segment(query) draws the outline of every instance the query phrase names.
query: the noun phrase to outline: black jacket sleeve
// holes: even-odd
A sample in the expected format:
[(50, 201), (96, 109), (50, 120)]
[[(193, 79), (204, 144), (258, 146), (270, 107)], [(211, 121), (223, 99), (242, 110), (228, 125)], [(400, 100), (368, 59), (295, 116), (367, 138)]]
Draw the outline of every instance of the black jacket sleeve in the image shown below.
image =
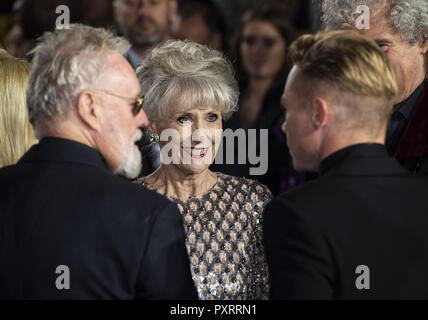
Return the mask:
[(197, 293), (191, 275), (189, 260), (185, 245), (185, 236), (181, 216), (176, 205), (171, 203), (161, 209), (147, 223), (151, 223), (149, 240), (142, 259), (137, 287), (137, 299), (155, 299), (172, 300), (179, 299), (183, 300), (193, 299), (197, 299)]
[(331, 299), (333, 290), (331, 259), (327, 244), (319, 229), (310, 224), (304, 215), (298, 212), (288, 200), (281, 198), (271, 202), (267, 207), (264, 218), (264, 233), (265, 251), (269, 270), (271, 285), (270, 299)]

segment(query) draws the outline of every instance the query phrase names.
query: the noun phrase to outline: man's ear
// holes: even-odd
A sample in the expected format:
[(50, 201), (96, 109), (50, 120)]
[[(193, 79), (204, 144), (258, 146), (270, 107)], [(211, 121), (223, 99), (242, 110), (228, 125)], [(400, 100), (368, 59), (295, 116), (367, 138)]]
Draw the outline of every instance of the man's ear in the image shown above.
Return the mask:
[(83, 91), (79, 96), (77, 102), (77, 111), (79, 115), (81, 120), (89, 127), (93, 130), (100, 132), (100, 107), (95, 101), (95, 97), (92, 92), (88, 91)]
[(159, 133), (157, 132), (158, 128), (155, 122), (150, 122), (150, 123), (147, 127), (148, 132), (151, 133)]
[(428, 49), (428, 40), (422, 40), (421, 43), (420, 48), (421, 46), (421, 54), (425, 55), (427, 53)]
[(329, 109), (328, 103), (324, 99), (317, 97), (312, 100), (310, 108), (312, 109), (311, 118), (311, 119), (314, 129), (318, 129), (326, 125), (326, 124), (328, 120), (328, 107)]

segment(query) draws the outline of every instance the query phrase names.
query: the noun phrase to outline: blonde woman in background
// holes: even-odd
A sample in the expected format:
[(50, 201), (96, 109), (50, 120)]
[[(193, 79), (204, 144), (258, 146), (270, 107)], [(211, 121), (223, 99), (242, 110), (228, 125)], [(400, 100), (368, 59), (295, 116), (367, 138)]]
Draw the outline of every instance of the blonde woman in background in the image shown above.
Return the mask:
[(26, 106), (26, 92), (30, 67), (28, 62), (10, 56), (5, 50), (0, 49), (0, 150), (0, 167), (14, 164), (36, 141), (32, 127), (29, 121), (28, 112)]

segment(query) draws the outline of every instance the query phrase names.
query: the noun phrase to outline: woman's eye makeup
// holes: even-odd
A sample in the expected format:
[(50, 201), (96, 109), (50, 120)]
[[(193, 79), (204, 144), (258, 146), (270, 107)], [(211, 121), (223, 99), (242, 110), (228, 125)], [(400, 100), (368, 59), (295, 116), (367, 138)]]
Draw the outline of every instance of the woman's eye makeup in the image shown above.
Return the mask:
[(214, 113), (209, 113), (211, 114), (208, 114), (206, 118), (209, 122), (213, 122), (217, 121), (219, 117), (218, 115)]
[(189, 124), (191, 122), (191, 118), (190, 117), (186, 115), (182, 115), (182, 116), (177, 117), (176, 121), (180, 123), (181, 124)]

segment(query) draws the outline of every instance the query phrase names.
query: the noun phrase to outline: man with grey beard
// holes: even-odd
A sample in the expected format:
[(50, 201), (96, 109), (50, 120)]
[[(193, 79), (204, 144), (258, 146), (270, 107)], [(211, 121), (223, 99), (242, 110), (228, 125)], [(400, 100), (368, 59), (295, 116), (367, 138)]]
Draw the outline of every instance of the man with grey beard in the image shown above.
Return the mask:
[[(114, 0), (113, 4), (114, 18), (117, 25), (117, 34), (121, 35), (127, 38), (132, 46), (124, 55), (133, 68), (137, 68), (145, 54), (146, 50), (153, 46), (168, 40), (171, 36), (171, 27), (177, 15), (177, 0)], [(143, 156), (142, 162), (143, 164), (142, 176), (147, 176), (156, 170), (161, 165), (159, 145), (150, 143), (150, 138), (146, 130), (143, 127), (143, 138), (138, 144)]]
[(132, 179), (137, 176), (141, 168), (141, 156), (135, 142), (142, 137), (139, 128), (148, 124), (147, 116), (141, 108), (143, 99), (135, 73), (122, 54), (129, 49), (129, 42), (104, 30), (80, 25), (72, 25), (70, 29), (46, 33), (34, 50), (34, 58), (27, 93), (29, 116), (40, 142), (29, 150), (17, 164), (0, 170), (0, 299), (192, 299), (197, 297), (191, 274), (184, 242), (184, 232), (179, 211), (175, 205), (154, 193), (113, 174), (120, 174)]

